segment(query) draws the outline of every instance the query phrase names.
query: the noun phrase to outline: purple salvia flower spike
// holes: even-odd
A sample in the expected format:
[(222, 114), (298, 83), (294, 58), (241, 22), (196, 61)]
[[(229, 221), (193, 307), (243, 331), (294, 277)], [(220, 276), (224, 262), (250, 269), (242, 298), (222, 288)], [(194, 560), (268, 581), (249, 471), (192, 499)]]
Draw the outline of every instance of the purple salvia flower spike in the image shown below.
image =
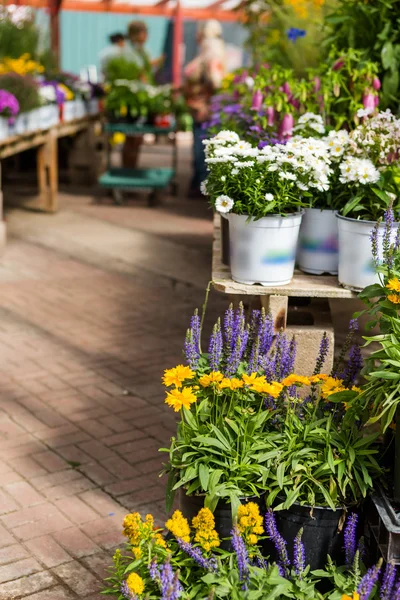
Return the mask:
[(252, 344), (249, 358), (248, 373), (250, 376), (253, 372), (254, 373), (258, 372), (259, 368), (259, 354), (260, 340), (258, 336), (253, 342)]
[(392, 600), (392, 596), (395, 591), (395, 581), (397, 573), (396, 566), (392, 563), (388, 563), (385, 570), (380, 590), (380, 600)]
[(239, 573), (239, 577), (242, 582), (246, 582), (248, 578), (249, 572), (249, 559), (247, 549), (243, 539), (236, 524), (231, 533), (232, 537), (231, 542), (232, 542), (232, 546), (236, 554)]
[(217, 572), (218, 568), (217, 562), (215, 558), (208, 559), (204, 557), (199, 547), (194, 547), (191, 543), (183, 541), (181, 538), (177, 538), (177, 541), (180, 548), (189, 556), (201, 567), (208, 571), (213, 572)]
[(379, 231), (380, 221), (378, 221), (374, 227), (370, 235), (371, 249), (374, 263), (376, 267), (380, 264), (379, 251), (378, 238), (379, 240)]
[(384, 225), (385, 223), (383, 238), (383, 247), (384, 259), (389, 269), (391, 269), (393, 265), (393, 255), (391, 249), (391, 241), (392, 233), (394, 225), (394, 215), (392, 205), (390, 205), (384, 214)]
[(173, 570), (169, 561), (160, 567), (160, 573), (161, 600), (177, 600), (181, 595), (182, 591), (182, 587), (180, 583), (178, 577), (178, 573), (174, 574)]
[(218, 371), (222, 358), (223, 344), (221, 328), (220, 324), (220, 320), (218, 319), (217, 323), (214, 325), (213, 332), (210, 339), (209, 350), (209, 360), (210, 366), (213, 371)]
[(156, 559), (153, 558), (149, 565), (149, 572), (151, 579), (155, 581), (160, 579), (160, 572)]
[(278, 557), (278, 566), (280, 565), (284, 572), (287, 573), (289, 569), (290, 565), (290, 561), (288, 555), (286, 546), (286, 542), (283, 538), (278, 532), (274, 515), (272, 509), (269, 509), (265, 516), (265, 527), (266, 531), (273, 543), (275, 547)]
[(355, 381), (363, 366), (363, 360), (360, 347), (356, 342), (350, 349), (348, 361), (343, 374), (344, 385), (347, 389), (354, 385)]
[(394, 591), (391, 600), (400, 600), (400, 577), (399, 577), (394, 586)]
[(200, 356), (200, 319), (197, 309), (196, 310), (190, 321), (190, 327), (187, 331), (184, 346), (184, 354), (187, 362), (192, 369), (196, 369), (197, 367)]
[(264, 355), (268, 353), (272, 347), (274, 336), (274, 326), (273, 319), (271, 313), (265, 314), (265, 310), (263, 309), (261, 310), (260, 329), (259, 333), (260, 341), (260, 354)]
[(356, 513), (353, 513), (347, 520), (344, 532), (344, 544), (346, 565), (349, 570), (353, 565), (357, 549), (357, 529), (358, 517)]
[(361, 580), (359, 585), (357, 591), (360, 596), (360, 600), (368, 600), (373, 589), (378, 579), (380, 572), (380, 566), (379, 564), (371, 568), (370, 568)]
[(224, 325), (224, 334), (226, 346), (226, 350), (227, 358), (232, 350), (233, 326), (234, 326), (234, 315), (233, 306), (231, 303), (229, 307), (225, 312)]
[(306, 566), (305, 563), (305, 552), (304, 545), (302, 539), (303, 529), (301, 528), (294, 540), (294, 545), (293, 562), (296, 574), (301, 578)]
[(316, 362), (315, 368), (313, 374), (315, 375), (320, 374), (326, 359), (329, 349), (329, 340), (326, 332), (324, 332), (321, 339), (319, 351)]

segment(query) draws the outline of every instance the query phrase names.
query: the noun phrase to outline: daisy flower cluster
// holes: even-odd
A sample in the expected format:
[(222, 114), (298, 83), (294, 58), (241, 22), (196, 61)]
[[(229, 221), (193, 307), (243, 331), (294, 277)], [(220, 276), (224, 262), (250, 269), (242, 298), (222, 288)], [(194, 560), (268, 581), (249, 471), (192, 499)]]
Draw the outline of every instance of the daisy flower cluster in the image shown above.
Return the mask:
[(293, 133), (297, 134), (303, 136), (301, 137), (315, 136), (315, 134), (323, 135), (325, 132), (325, 127), (323, 119), (321, 115), (309, 112), (307, 112), (299, 117), (297, 121), (297, 125), (293, 129)]
[(350, 134), (351, 153), (357, 156), (365, 158), (370, 158), (376, 167), (383, 168), (391, 165), (399, 161), (400, 155), (400, 120), (388, 110), (366, 119)]

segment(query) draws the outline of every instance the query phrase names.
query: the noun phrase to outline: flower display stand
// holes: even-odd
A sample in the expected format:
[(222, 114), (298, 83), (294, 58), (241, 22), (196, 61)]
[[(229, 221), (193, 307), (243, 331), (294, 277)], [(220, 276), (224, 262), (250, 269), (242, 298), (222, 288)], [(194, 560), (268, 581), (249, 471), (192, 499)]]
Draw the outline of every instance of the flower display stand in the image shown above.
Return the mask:
[[(64, 137), (82, 135), (84, 139), (93, 140), (93, 132), (98, 120), (98, 116), (88, 116), (84, 118), (66, 123), (60, 123), (52, 127), (23, 133), (19, 135), (14, 134), (4, 139), (0, 139), (0, 167), (1, 160), (33, 148), (37, 150), (37, 168), (38, 194), (34, 201), (29, 204), (30, 208), (47, 212), (55, 212), (58, 207), (58, 139)], [(1, 170), (0, 168), (0, 256), (4, 249), (6, 232), (5, 225), (2, 219), (3, 200)], [(90, 160), (93, 165), (96, 157), (93, 152), (87, 152), (86, 160)], [(91, 147), (89, 142), (85, 148)]]
[[(323, 332), (326, 331), (329, 339), (330, 352), (325, 363), (325, 369), (328, 373), (333, 363), (334, 335), (329, 306), (329, 299), (348, 298), (355, 298), (356, 294), (340, 286), (336, 276), (326, 275), (309, 275), (296, 270), (292, 280), (288, 285), (270, 287), (242, 284), (232, 280), (229, 267), (223, 264), (221, 256), (221, 232), (220, 215), (215, 213), (214, 222), (214, 233), (212, 275), (213, 288), (218, 291), (231, 295), (251, 297), (259, 297), (261, 305), (273, 315), (275, 330), (285, 329), (295, 335), (297, 342), (297, 354), (295, 370), (305, 375), (311, 374), (313, 370)], [(289, 298), (301, 298), (308, 299), (307, 306), (289, 307)]]
[(149, 125), (145, 125), (121, 123), (107, 123), (105, 126), (105, 133), (109, 135), (116, 133), (120, 133), (130, 136), (140, 137), (146, 134), (161, 135), (166, 135), (173, 134), (173, 141), (172, 164), (171, 168), (155, 168), (147, 169), (125, 168), (111, 168), (110, 146), (107, 142), (107, 171), (101, 175), (98, 181), (99, 185), (104, 188), (112, 191), (115, 204), (122, 204), (122, 191), (143, 190), (148, 190), (151, 192), (149, 198), (149, 206), (157, 203), (159, 190), (164, 190), (171, 186), (174, 194), (177, 189), (176, 183), (177, 155), (176, 130), (174, 127), (154, 127)]

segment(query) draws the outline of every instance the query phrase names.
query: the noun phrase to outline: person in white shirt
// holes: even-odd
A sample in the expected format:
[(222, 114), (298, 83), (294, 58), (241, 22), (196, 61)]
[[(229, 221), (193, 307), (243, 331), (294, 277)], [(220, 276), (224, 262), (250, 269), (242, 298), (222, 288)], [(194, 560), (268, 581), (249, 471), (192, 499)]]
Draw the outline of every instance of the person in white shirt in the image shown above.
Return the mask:
[(125, 40), (125, 36), (121, 33), (115, 33), (109, 36), (109, 45), (101, 51), (99, 56), (100, 60), (100, 69), (104, 78), (105, 71), (108, 61), (112, 59), (117, 57), (124, 56), (125, 48), (126, 44)]

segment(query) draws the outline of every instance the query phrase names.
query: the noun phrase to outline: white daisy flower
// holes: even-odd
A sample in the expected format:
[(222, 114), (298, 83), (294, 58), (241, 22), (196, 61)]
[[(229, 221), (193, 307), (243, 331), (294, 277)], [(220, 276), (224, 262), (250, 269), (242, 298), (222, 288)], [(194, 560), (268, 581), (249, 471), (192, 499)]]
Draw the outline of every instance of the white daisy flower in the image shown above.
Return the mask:
[(272, 201), (274, 199), (274, 195), (271, 193), (266, 193), (265, 196), (265, 200), (270, 201)]
[(221, 213), (229, 213), (233, 207), (234, 203), (233, 199), (226, 195), (220, 195), (216, 200), (215, 207), (216, 205), (216, 210)]
[(200, 190), (202, 194), (206, 196), (208, 195), (207, 188), (207, 180), (205, 180), (201, 182), (200, 186)]

